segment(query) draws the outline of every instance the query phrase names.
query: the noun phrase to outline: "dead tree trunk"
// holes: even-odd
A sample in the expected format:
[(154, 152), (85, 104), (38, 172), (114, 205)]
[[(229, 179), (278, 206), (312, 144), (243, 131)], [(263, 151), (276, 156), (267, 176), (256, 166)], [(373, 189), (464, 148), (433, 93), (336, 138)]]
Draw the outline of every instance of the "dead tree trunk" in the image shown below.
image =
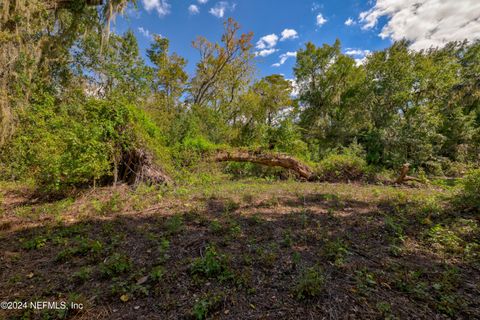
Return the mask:
[(422, 183), (424, 182), (419, 179), (411, 176), (408, 176), (408, 173), (410, 169), (410, 165), (409, 163), (405, 163), (401, 168), (399, 177), (396, 179), (395, 183), (397, 184), (401, 184), (407, 181), (414, 181)]
[(248, 162), (265, 165), (270, 167), (279, 166), (293, 171), (301, 177), (307, 180), (311, 180), (314, 175), (311, 168), (290, 156), (279, 154), (264, 154), (259, 152), (249, 151), (221, 151), (216, 154), (215, 159), (216, 162), (224, 162), (228, 161), (243, 162)]

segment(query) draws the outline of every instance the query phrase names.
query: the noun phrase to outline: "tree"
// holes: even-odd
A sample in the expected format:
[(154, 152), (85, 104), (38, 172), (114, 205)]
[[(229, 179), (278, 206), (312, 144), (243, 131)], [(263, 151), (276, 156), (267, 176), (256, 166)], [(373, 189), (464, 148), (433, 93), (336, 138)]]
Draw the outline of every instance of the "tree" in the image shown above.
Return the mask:
[(365, 76), (362, 67), (356, 66), (353, 59), (341, 53), (340, 43), (338, 39), (332, 46), (326, 44), (317, 48), (313, 43), (307, 43), (305, 49), (298, 50), (296, 63), (294, 70), (299, 91), (300, 112), (300, 124), (305, 132), (305, 139), (309, 141), (312, 146), (317, 146), (317, 157), (324, 153), (328, 148), (345, 145), (351, 143), (356, 133), (368, 123), (364, 119), (365, 114), (358, 107), (362, 91), (361, 90)]
[(147, 54), (150, 60), (154, 65), (153, 89), (156, 94), (160, 95), (161, 99), (166, 107), (171, 109), (175, 107), (185, 90), (185, 86), (188, 79), (188, 76), (184, 70), (188, 61), (174, 53), (169, 56), (169, 40), (158, 35), (156, 35), (150, 49), (147, 50)]
[[(227, 71), (237, 76), (251, 69), (247, 66), (252, 62), (253, 55), (251, 52), (252, 44), (251, 46), (252, 33), (244, 34), (237, 36), (240, 26), (231, 17), (225, 24), (225, 30), (221, 40), (221, 44), (212, 43), (200, 36), (192, 45), (199, 50), (200, 56), (200, 60), (197, 64), (196, 76), (192, 79), (190, 86), (191, 103), (203, 106), (209, 103), (215, 107), (215, 104), (218, 92), (218, 87), (222, 85), (221, 81), (225, 78)], [(230, 85), (231, 92), (230, 96), (234, 97), (239, 86), (237, 85)]]

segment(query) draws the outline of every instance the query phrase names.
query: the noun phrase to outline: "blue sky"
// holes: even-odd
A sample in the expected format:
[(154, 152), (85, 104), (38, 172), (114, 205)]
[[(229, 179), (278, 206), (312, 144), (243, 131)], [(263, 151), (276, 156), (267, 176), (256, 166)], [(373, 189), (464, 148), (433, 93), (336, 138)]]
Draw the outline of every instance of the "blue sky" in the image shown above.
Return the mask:
[[(310, 41), (317, 45), (325, 43), (332, 44), (337, 37), (341, 40), (343, 51), (359, 61), (369, 52), (387, 47), (395, 40), (406, 38), (412, 41), (412, 49), (421, 49), (432, 45), (440, 46), (447, 41), (465, 38), (480, 39), (480, 0), (459, 0), (455, 1), (427, 0), (406, 1), (390, 0), (365, 1), (357, 0), (334, 0), (322, 1), (300, 0), (238, 0), (234, 1), (200, 0), (138, 0), (138, 10), (129, 9), (123, 17), (118, 17), (113, 29), (119, 34), (130, 28), (137, 34), (142, 54), (149, 47), (154, 32), (170, 39), (171, 50), (186, 58), (189, 62), (188, 72), (193, 73), (199, 54), (192, 46), (192, 41), (198, 36), (204, 36), (211, 41), (219, 41), (225, 19), (231, 17), (241, 24), (243, 33), (251, 31), (255, 34), (253, 42), (259, 55), (256, 59), (260, 77), (274, 73), (284, 74), (288, 78), (293, 78), (292, 69), (295, 63), (294, 52), (303, 47), (306, 42)], [(449, 24), (442, 27), (442, 21)]]

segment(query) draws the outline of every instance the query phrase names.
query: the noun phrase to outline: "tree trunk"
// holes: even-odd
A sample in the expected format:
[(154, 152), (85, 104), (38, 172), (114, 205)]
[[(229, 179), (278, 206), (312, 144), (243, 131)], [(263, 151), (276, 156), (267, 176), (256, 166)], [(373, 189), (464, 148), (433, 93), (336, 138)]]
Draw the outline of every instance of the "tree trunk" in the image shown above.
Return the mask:
[(408, 176), (408, 173), (410, 169), (410, 165), (409, 163), (405, 163), (402, 167), (400, 171), (399, 177), (396, 179), (395, 183), (397, 184), (401, 184), (408, 181), (414, 181), (422, 183), (424, 182), (419, 179), (414, 177)]
[(228, 161), (243, 162), (248, 162), (265, 165), (272, 167), (277, 166), (294, 171), (297, 174), (302, 178), (310, 181), (314, 175), (311, 168), (290, 156), (279, 154), (264, 154), (257, 151), (240, 151), (221, 151), (216, 154), (215, 159), (216, 162), (224, 162)]

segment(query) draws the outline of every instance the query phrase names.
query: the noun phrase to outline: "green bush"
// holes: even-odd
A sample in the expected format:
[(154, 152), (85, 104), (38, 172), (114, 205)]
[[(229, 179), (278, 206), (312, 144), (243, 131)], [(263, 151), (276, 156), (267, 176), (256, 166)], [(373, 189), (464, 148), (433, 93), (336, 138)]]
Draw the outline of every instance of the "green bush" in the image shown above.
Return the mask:
[(71, 187), (92, 185), (96, 182), (111, 180), (114, 168), (113, 163), (122, 153), (134, 147), (147, 147), (163, 166), (169, 163), (169, 154), (162, 144), (161, 134), (155, 126), (139, 109), (125, 101), (113, 98), (109, 101), (87, 98), (79, 91), (77, 97), (66, 97), (60, 104), (51, 94), (43, 93), (35, 96), (34, 101), (19, 117), (20, 125), (14, 137), (2, 151), (1, 161), (6, 164), (8, 176), (20, 179), (33, 178), (39, 190), (46, 192), (64, 191)]
[(465, 176), (461, 182), (461, 191), (457, 200), (458, 204), (462, 207), (473, 210), (475, 209), (480, 210), (480, 169), (476, 169), (471, 171)]
[(332, 182), (343, 181), (351, 181), (366, 180), (370, 178), (371, 174), (369, 173), (369, 169), (365, 160), (356, 154), (350, 153), (344, 153), (342, 154), (330, 154), (319, 163), (316, 171), (317, 177), (321, 180)]

